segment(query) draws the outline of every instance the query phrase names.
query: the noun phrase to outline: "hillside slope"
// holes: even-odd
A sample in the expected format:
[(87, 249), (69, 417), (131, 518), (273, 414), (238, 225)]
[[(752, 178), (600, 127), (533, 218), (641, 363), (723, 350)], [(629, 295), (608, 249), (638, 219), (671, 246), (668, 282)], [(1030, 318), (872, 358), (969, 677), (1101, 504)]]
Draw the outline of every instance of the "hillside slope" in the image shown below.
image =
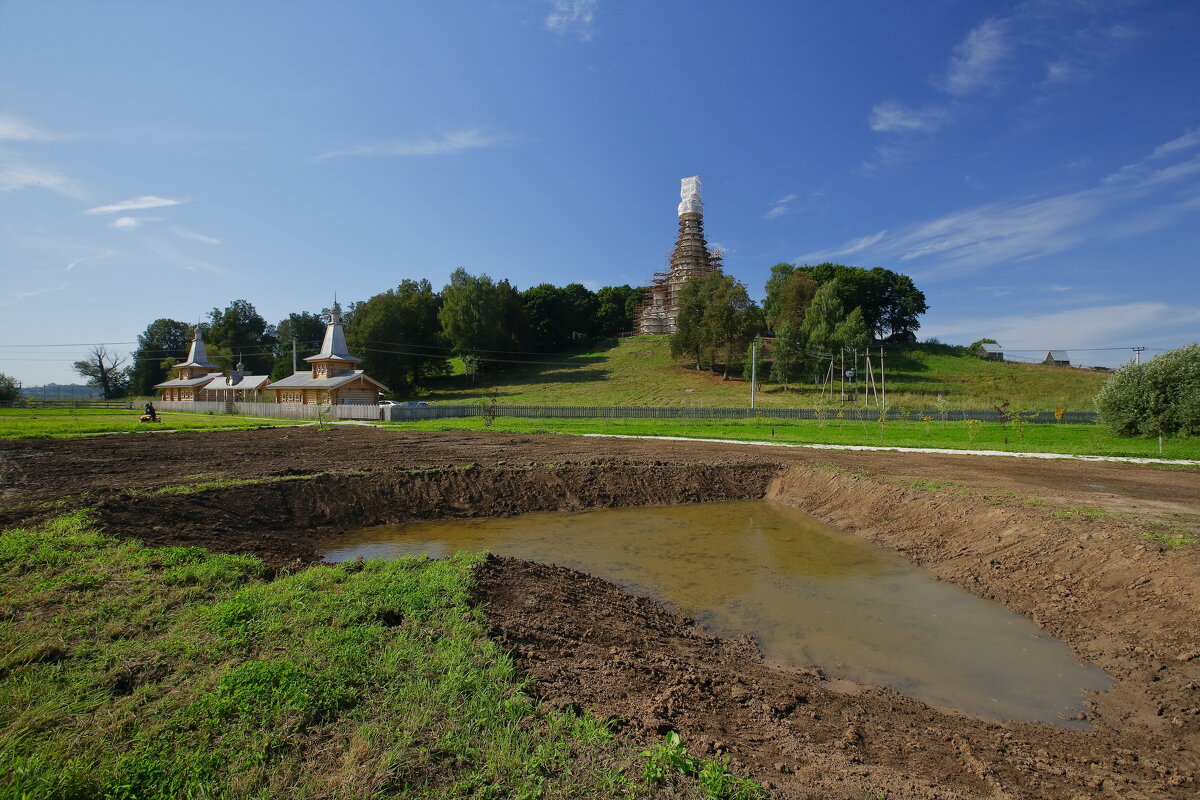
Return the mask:
[[(734, 407), (749, 405), (750, 385), (739, 376), (724, 382), (719, 373), (697, 370), (671, 358), (668, 336), (638, 336), (622, 339), (592, 351), (562, 356), (538, 356), (540, 363), (525, 365), (508, 364), (502, 371), (483, 371), (473, 385), (461, 374), (436, 381), (421, 398), (433, 402), (485, 403), (493, 397), (503, 405), (616, 405)], [(939, 393), (955, 408), (990, 408), (1008, 399), (1012, 407), (1050, 409), (1059, 404), (1073, 410), (1092, 410), (1091, 400), (1108, 375), (1104, 372), (1018, 363), (985, 361), (945, 345), (917, 344), (885, 352), (884, 370), (889, 404), (895, 407), (930, 408)], [(785, 389), (778, 384), (760, 383), (756, 404), (762, 407), (810, 406), (819, 396), (810, 373), (802, 382)]]

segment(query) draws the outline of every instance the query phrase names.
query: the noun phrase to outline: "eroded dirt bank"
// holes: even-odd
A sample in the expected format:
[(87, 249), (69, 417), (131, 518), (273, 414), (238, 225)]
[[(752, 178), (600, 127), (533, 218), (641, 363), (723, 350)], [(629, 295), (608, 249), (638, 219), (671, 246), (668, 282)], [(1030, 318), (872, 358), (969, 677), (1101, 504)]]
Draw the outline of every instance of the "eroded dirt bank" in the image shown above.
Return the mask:
[(770, 464), (665, 464), (659, 465), (615, 464), (554, 466), (442, 468), (419, 470), (382, 470), (367, 474), (323, 474), (279, 479), (185, 493), (115, 493), (96, 503), (101, 527), (151, 544), (190, 545), (257, 554), (271, 566), (318, 561), (320, 543), (335, 532), (378, 524), (394, 524), (417, 520), (498, 516), (540, 511), (588, 509), (635, 505), (663, 505), (721, 499), (731, 500), (761, 498), (778, 467)]
[[(1200, 636), (1197, 623), (1200, 547), (1171, 550), (1141, 536), (1149, 525), (1192, 527), (1200, 516), (1200, 475), (1193, 471), (1122, 465), (890, 453), (845, 453), (688, 443), (344, 429), (328, 432), (285, 430), (0, 443), (0, 502), (4, 522), (81, 505), (97, 506), (111, 529), (164, 544), (203, 544), (220, 550), (257, 552), (275, 563), (310, 558), (321, 534), (353, 524), (550, 509), (771, 496), (905, 554), (942, 577), (1026, 614), (1117, 680), (1114, 688), (1094, 698), (1090, 732), (990, 721), (932, 708), (883, 689), (855, 686), (818, 673), (764, 663), (750, 642), (718, 641), (657, 606), (603, 582), (549, 566), (493, 559), (480, 573), (480, 593), (493, 634), (506, 643), (547, 701), (619, 718), (630, 736), (674, 728), (699, 749), (721, 749), (782, 796), (965, 798), (1195, 797), (1200, 790)], [(243, 480), (253, 484), (156, 495), (160, 488)]]

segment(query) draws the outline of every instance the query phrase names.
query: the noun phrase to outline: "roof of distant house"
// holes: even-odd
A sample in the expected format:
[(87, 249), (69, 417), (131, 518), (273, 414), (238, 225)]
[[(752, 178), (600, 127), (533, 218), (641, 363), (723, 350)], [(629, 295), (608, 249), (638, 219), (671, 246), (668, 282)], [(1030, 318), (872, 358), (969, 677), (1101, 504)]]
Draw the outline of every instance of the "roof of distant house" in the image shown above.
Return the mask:
[(323, 378), (314, 378), (309, 372), (297, 372), (290, 376), (274, 382), (270, 385), (272, 389), (287, 388), (319, 388), (328, 389), (337, 388), (353, 381), (358, 378), (362, 378), (376, 385), (384, 391), (390, 391), (387, 387), (367, 375), (361, 370), (356, 370), (351, 373)]

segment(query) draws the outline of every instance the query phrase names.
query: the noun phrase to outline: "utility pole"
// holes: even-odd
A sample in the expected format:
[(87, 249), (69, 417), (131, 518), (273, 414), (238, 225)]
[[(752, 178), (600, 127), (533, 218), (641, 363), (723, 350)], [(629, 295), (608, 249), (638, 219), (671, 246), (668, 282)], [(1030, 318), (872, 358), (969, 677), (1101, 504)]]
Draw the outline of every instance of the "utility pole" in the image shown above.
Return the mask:
[(840, 380), (841, 402), (844, 406), (846, 397), (845, 392), (845, 376), (844, 353), (844, 348), (840, 348)]
[(1136, 364), (1140, 365), (1140, 357), (1142, 352), (1148, 348), (1141, 346), (1138, 347), (1133, 347), (1131, 348), (1135, 353)]
[(293, 352), (293, 373), (297, 372), (297, 345), (296, 338), (292, 336)]
[(752, 342), (752, 376), (751, 395), (750, 408), (755, 410), (756, 384), (757, 353), (758, 345), (758, 336)]
[(884, 349), (881, 345), (880, 350), (880, 372), (883, 398), (882, 403), (884, 408), (887, 408), (886, 395), (886, 380), (884, 368)]

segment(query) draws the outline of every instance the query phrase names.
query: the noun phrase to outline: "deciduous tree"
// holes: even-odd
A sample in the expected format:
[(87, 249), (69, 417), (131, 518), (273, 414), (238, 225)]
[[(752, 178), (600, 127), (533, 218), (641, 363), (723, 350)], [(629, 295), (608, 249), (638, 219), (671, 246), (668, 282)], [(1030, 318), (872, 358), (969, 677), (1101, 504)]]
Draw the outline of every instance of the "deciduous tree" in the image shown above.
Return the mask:
[(165, 318), (160, 318), (149, 324), (143, 333), (138, 335), (138, 349), (134, 352), (130, 378), (130, 392), (135, 395), (151, 395), (155, 385), (168, 379), (170, 367), (174, 364), (186, 360), (194, 328), (187, 323)]
[(270, 376), (272, 380), (277, 380), (293, 375), (293, 362), (298, 370), (302, 371), (306, 365), (303, 359), (318, 353), (323, 340), (326, 323), (320, 314), (305, 312), (291, 313), (276, 326), (276, 334), (274, 348), (274, 361)]
[(12, 377), (0, 372), (0, 402), (7, 403), (12, 403), (17, 401), (21, 395), (21, 387), (19, 381)]
[(239, 358), (243, 361), (247, 372), (253, 374), (269, 374), (274, 367), (275, 357), (276, 331), (257, 312), (253, 305), (245, 300), (236, 300), (224, 309), (213, 308), (209, 315), (210, 323), (205, 335), (206, 342), (210, 344), (209, 351), (210, 361), (230, 370)]
[(463, 358), (472, 377), (482, 354), (500, 349), (503, 344), (500, 327), (501, 313), (499, 293), (494, 282), (485, 274), (478, 277), (473, 276), (460, 266), (452, 273), (450, 282), (442, 291), (443, 302), (438, 314), (443, 333), (453, 352)]
[(130, 368), (126, 366), (127, 358), (108, 351), (104, 345), (98, 345), (90, 349), (87, 359), (74, 362), (73, 367), (81, 376), (88, 378), (88, 385), (100, 390), (105, 400), (124, 396), (128, 389), (130, 372)]

